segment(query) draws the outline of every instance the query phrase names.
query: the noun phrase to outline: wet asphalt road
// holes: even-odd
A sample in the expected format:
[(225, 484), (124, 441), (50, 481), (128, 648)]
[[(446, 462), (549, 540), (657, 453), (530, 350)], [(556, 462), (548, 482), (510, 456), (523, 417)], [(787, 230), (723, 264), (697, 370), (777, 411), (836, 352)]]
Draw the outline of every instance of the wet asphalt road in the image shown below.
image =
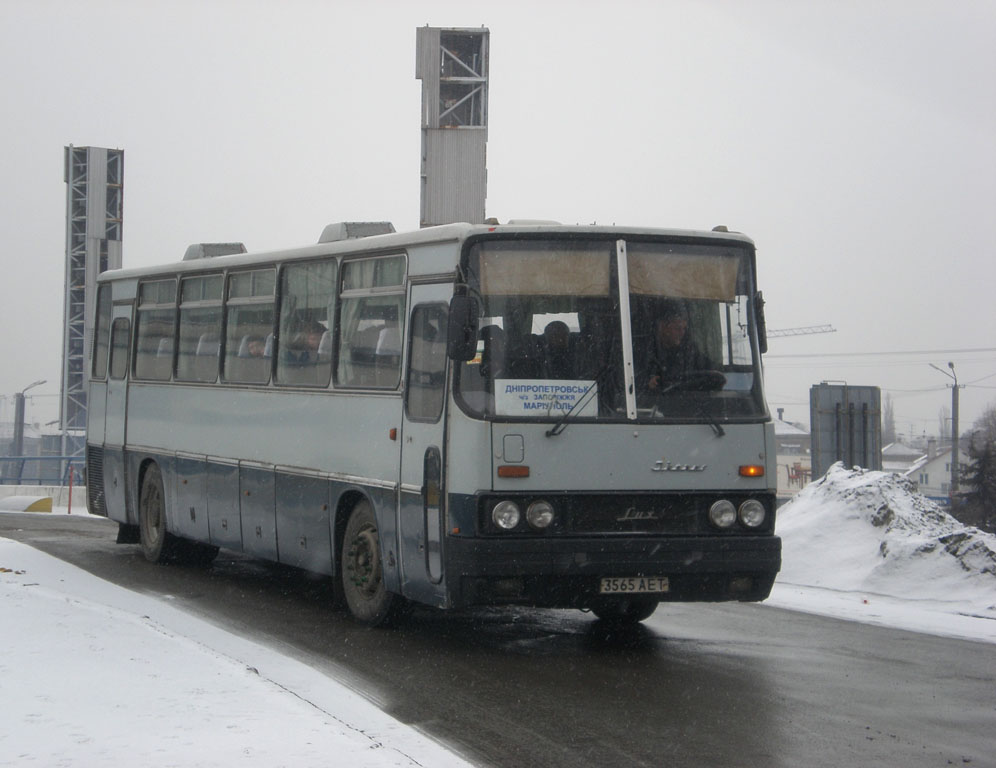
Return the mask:
[(145, 563), (136, 545), (115, 545), (116, 525), (89, 518), (2, 514), (0, 536), (20, 540), (108, 580), (154, 596), (171, 595), (172, 603), (227, 629), (262, 641), (360, 690), (396, 718), (420, 728), (482, 766), (942, 766), (996, 766), (996, 649), (993, 645), (928, 636), (795, 613), (757, 604), (663, 605), (649, 621), (626, 632), (611, 631), (581, 612), (493, 608), (450, 614), (419, 608), (401, 627), (378, 631), (356, 625), (344, 613), (331, 610), (329, 581), (223, 551), (211, 569)]

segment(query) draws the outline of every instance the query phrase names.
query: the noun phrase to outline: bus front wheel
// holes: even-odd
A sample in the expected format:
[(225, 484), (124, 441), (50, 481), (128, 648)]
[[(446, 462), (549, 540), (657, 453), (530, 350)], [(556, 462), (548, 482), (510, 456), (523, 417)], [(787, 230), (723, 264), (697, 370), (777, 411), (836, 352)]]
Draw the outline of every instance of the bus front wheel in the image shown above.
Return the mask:
[(397, 615), (404, 599), (385, 588), (377, 525), (373, 510), (369, 502), (365, 500), (359, 502), (351, 511), (343, 540), (341, 561), (343, 593), (350, 612), (360, 622), (373, 626), (384, 624)]
[(166, 512), (161, 471), (157, 464), (153, 463), (148, 466), (143, 476), (139, 499), (139, 541), (143, 554), (148, 561), (155, 563), (163, 563), (169, 559), (172, 548), (171, 537), (166, 528)]

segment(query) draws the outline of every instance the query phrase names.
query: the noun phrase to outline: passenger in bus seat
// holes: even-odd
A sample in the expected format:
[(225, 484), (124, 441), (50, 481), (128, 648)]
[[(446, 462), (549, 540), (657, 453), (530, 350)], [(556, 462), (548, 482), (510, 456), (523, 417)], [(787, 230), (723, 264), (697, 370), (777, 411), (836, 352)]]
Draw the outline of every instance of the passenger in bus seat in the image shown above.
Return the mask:
[(243, 358), (260, 358), (264, 357), (265, 349), (265, 342), (262, 336), (249, 334), (244, 337), (241, 342), (239, 348), (238, 357)]
[(319, 360), (319, 349), (324, 335), (327, 331), (323, 325), (316, 321), (310, 321), (301, 325), (297, 331), (291, 336), (291, 341), (286, 350), (286, 361), (293, 365), (315, 365)]
[(509, 378), (528, 379), (537, 379), (543, 375), (543, 369), (542, 360), (544, 352), (541, 337), (533, 334), (527, 334), (518, 338), (510, 338), (507, 347), (507, 363), (506, 370)]
[(569, 327), (562, 321), (556, 320), (549, 323), (544, 329), (543, 338), (544, 355), (543, 359), (544, 377), (550, 379), (571, 379), (575, 377), (573, 354)]

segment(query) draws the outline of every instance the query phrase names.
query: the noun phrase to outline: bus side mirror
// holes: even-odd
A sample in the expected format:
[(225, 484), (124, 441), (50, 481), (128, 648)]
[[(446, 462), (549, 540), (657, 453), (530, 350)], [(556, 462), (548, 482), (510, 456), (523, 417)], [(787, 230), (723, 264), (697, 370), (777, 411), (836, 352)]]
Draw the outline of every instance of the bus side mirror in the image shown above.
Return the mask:
[(447, 356), (454, 361), (468, 361), (474, 358), (477, 352), (478, 319), (480, 314), (478, 301), (474, 297), (462, 295), (452, 296), (449, 307), (447, 335)]
[(768, 350), (768, 346), (766, 332), (766, 323), (764, 313), (764, 302), (762, 292), (758, 291), (755, 295), (755, 299), (754, 303), (755, 309), (755, 314), (760, 354), (766, 354)]

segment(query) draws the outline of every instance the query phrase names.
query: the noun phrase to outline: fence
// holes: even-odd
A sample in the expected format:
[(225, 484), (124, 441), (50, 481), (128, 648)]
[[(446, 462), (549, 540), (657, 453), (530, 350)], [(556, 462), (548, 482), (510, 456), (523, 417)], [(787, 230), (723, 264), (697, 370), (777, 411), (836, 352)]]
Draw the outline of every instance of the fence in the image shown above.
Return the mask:
[(24, 456), (20, 457), (0, 457), (0, 485), (70, 485), (70, 472), (74, 472), (74, 484), (81, 482), (84, 476), (84, 458), (80, 456)]

